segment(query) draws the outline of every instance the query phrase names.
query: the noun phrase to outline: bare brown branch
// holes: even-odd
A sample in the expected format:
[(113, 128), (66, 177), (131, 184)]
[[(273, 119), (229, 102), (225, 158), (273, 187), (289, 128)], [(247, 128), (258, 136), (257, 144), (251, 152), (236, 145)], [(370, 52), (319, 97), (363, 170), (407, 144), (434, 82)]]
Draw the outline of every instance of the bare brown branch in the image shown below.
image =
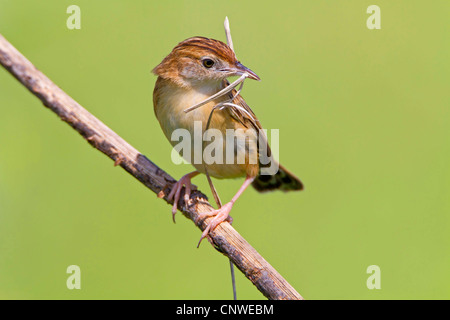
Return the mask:
[[(64, 92), (43, 74), (0, 34), (0, 63), (32, 93), (40, 99), (44, 104), (83, 136), (90, 144), (113, 160), (115, 165), (119, 165), (151, 190), (167, 201), (168, 192), (164, 192), (165, 186), (169, 190), (175, 180), (90, 113)], [(209, 240), (214, 247), (228, 257), (265, 296), (270, 299), (297, 300), (302, 298), (290, 284), (249, 244), (229, 223), (223, 222), (210, 235)], [(198, 221), (198, 213), (213, 210), (206, 197), (199, 190), (192, 193), (190, 204), (186, 206), (181, 196), (179, 207), (185, 216), (192, 220), (202, 231), (207, 227), (210, 218), (203, 221)]]

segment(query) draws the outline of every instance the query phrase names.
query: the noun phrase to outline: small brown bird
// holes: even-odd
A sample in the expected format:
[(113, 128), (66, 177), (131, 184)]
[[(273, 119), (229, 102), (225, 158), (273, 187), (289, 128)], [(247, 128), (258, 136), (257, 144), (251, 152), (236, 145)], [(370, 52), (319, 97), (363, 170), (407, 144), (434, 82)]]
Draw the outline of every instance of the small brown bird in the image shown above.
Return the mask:
[[(302, 190), (303, 186), (299, 179), (279, 164), (278, 170), (270, 175), (262, 174), (262, 168), (268, 164), (262, 162), (263, 151), (271, 158), (270, 150), (260, 124), (254, 113), (235, 89), (189, 112), (185, 112), (188, 108), (205, 100), (230, 85), (226, 78), (233, 76), (241, 76), (245, 73), (250, 79), (261, 80), (256, 74), (238, 61), (234, 52), (227, 44), (217, 40), (201, 37), (192, 37), (178, 44), (172, 51), (152, 72), (158, 76), (154, 90), (153, 99), (155, 114), (166, 137), (174, 146), (179, 142), (172, 139), (173, 132), (177, 129), (186, 129), (193, 135), (196, 122), (201, 122), (203, 131), (210, 129), (219, 130), (225, 138), (226, 130), (233, 129), (240, 136), (242, 131), (253, 129), (256, 134), (246, 136), (240, 143), (233, 140), (234, 160), (211, 163), (202, 159), (199, 163), (193, 162), (196, 171), (184, 175), (173, 187), (168, 198), (174, 200), (172, 214), (175, 215), (183, 184), (185, 188), (184, 200), (188, 203), (191, 190), (191, 178), (201, 173), (206, 173), (215, 178), (231, 178), (246, 177), (245, 181), (231, 201), (211, 213), (205, 213), (204, 217), (215, 216), (202, 235), (202, 239), (219, 224), (227, 219), (234, 203), (250, 184), (259, 192), (275, 190), (289, 191), (294, 190)], [(193, 146), (191, 152), (190, 159), (195, 158)], [(257, 161), (252, 161), (252, 155), (256, 156)], [(227, 148), (228, 144), (224, 142), (222, 147)], [(223, 108), (215, 108), (221, 104)], [(202, 152), (206, 150), (203, 144)]]

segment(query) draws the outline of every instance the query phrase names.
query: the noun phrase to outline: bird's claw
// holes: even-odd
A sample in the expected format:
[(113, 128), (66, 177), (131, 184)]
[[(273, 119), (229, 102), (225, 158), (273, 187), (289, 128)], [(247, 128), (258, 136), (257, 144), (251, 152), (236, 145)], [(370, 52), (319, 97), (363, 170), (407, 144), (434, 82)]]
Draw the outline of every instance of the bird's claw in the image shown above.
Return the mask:
[(185, 204), (188, 204), (190, 200), (190, 196), (192, 187), (191, 181), (192, 173), (184, 175), (179, 181), (178, 181), (174, 184), (168, 196), (168, 200), (172, 200), (173, 198), (172, 215), (173, 221), (175, 224), (175, 217), (178, 207), (178, 203), (181, 195), (181, 191), (183, 187), (183, 185), (185, 186), (184, 199)]
[(232, 223), (233, 219), (232, 218), (229, 214), (232, 208), (233, 204), (231, 201), (220, 208), (216, 210), (199, 214), (199, 220), (209, 217), (214, 216), (214, 218), (210, 221), (208, 225), (203, 232), (199, 241), (197, 247), (198, 248), (202, 240), (207, 237), (209, 233), (213, 231), (219, 224), (225, 221)]

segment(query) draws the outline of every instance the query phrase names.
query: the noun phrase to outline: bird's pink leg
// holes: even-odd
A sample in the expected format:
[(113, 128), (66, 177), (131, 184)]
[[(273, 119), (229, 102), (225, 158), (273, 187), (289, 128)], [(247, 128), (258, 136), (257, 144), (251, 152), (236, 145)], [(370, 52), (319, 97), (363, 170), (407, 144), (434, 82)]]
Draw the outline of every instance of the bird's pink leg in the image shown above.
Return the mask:
[(231, 200), (231, 201), (227, 203), (220, 208), (211, 212), (201, 213), (198, 218), (203, 219), (210, 216), (215, 216), (213, 220), (209, 222), (208, 226), (203, 232), (200, 240), (197, 247), (198, 247), (203, 239), (207, 236), (209, 232), (214, 230), (218, 225), (229, 218), (229, 214), (233, 206), (236, 201), (253, 181), (254, 177), (247, 176), (243, 184), (235, 195)]
[(191, 179), (199, 174), (199, 172), (198, 171), (194, 171), (181, 177), (179, 181), (176, 182), (173, 186), (171, 191), (168, 196), (168, 200), (173, 200), (172, 214), (174, 223), (175, 223), (175, 215), (177, 211), (178, 206), (178, 202), (180, 198), (181, 192), (183, 185), (185, 186), (185, 190), (184, 199), (185, 203), (187, 204), (190, 198), (191, 188)]

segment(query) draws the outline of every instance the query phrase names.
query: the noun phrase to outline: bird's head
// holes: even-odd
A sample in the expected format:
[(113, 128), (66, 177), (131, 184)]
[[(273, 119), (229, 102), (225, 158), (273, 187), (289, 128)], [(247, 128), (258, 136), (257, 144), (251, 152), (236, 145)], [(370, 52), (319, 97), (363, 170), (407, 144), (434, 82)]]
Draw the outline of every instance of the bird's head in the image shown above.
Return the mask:
[(157, 66), (153, 69), (153, 73), (165, 79), (169, 79), (181, 86), (193, 86), (196, 84), (201, 84), (207, 82), (220, 82), (229, 77), (234, 76), (240, 76), (247, 72), (249, 78), (256, 80), (261, 80), (254, 72), (243, 65), (238, 61), (234, 52), (229, 46), (222, 42), (217, 40), (201, 37), (192, 37), (178, 44), (166, 58)]

